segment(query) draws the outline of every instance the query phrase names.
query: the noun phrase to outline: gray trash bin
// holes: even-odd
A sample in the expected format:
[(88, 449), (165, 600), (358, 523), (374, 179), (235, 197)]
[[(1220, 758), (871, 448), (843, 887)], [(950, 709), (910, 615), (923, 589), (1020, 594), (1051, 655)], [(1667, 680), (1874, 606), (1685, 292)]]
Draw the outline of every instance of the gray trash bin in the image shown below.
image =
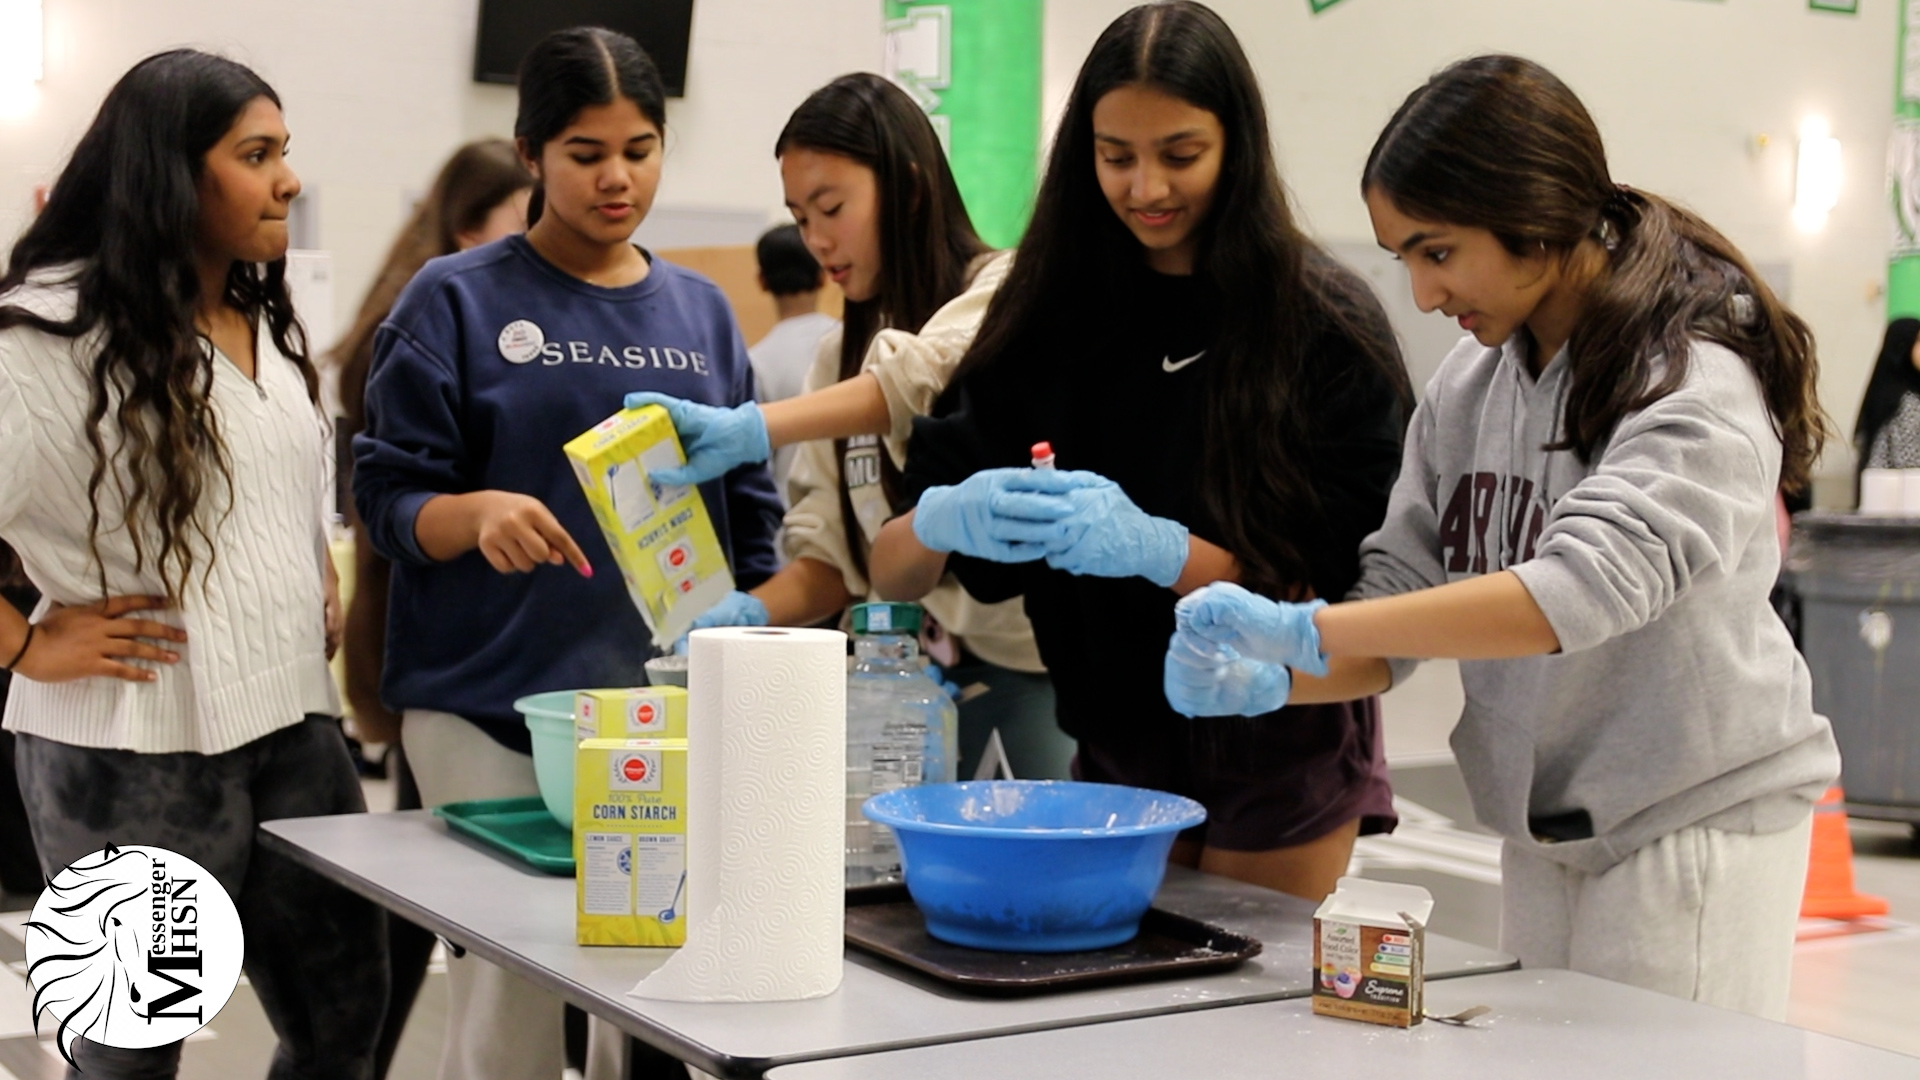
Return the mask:
[(1920, 823), (1920, 518), (1892, 518), (1818, 512), (1796, 515), (1786, 566), (1786, 582), (1799, 599), (1802, 650), (1811, 671), (1813, 707), (1830, 719), (1841, 752), (1848, 813), (1861, 817)]

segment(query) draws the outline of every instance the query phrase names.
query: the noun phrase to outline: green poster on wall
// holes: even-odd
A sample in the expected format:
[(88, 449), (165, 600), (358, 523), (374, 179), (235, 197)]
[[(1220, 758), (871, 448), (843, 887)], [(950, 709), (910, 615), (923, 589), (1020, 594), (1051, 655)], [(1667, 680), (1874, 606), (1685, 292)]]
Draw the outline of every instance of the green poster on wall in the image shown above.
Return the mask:
[(1039, 145), (1043, 0), (965, 0), (955, 3), (924, 3), (913, 0), (884, 0), (886, 42), (885, 74), (914, 97), (928, 114), (948, 151), (949, 161), (974, 224), (983, 239), (997, 248), (1014, 246), (1024, 229), (1036, 184)]
[(1888, 319), (1920, 314), (1920, 0), (1900, 0), (1901, 24), (1896, 75), (1896, 117), (1888, 151), (1888, 189), (1895, 218), (1888, 279)]

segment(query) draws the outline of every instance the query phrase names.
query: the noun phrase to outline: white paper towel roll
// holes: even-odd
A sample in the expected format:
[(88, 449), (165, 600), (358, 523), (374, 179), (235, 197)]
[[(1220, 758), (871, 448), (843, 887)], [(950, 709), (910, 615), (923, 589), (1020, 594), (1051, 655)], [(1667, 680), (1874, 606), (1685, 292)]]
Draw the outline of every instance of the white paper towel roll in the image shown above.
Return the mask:
[(838, 989), (843, 973), (845, 806), (845, 635), (837, 631), (735, 627), (694, 631), (689, 672), (687, 866), (688, 940), (678, 953), (630, 992), (639, 997), (679, 1001), (782, 1001), (824, 996)]

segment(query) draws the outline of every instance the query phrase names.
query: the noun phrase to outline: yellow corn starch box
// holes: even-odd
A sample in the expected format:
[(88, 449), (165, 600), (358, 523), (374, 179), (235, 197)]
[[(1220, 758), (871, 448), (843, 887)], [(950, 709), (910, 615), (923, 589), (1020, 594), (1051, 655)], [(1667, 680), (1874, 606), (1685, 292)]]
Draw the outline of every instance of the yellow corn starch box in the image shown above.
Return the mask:
[(575, 696), (576, 740), (602, 739), (685, 739), (687, 734), (687, 690), (671, 686), (577, 691)]
[(583, 945), (646, 946), (681, 946), (686, 940), (686, 845), (687, 757), (685, 740), (591, 738), (577, 747), (573, 843), (576, 872), (576, 942)]
[(685, 634), (694, 618), (733, 591), (734, 583), (700, 492), (692, 486), (662, 486), (651, 481), (652, 470), (684, 463), (684, 456), (667, 412), (657, 405), (619, 412), (567, 443), (564, 448), (634, 601), (657, 643), (667, 645)]

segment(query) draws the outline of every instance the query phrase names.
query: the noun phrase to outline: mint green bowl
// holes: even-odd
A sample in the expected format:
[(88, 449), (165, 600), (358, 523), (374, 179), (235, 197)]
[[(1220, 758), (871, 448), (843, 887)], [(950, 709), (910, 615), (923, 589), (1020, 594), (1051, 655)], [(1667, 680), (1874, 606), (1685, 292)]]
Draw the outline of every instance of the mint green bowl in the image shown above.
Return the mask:
[(574, 779), (576, 744), (574, 709), (575, 691), (540, 692), (514, 701), (514, 708), (523, 715), (531, 735), (532, 753), (540, 795), (548, 811), (561, 826), (571, 829), (574, 800)]

